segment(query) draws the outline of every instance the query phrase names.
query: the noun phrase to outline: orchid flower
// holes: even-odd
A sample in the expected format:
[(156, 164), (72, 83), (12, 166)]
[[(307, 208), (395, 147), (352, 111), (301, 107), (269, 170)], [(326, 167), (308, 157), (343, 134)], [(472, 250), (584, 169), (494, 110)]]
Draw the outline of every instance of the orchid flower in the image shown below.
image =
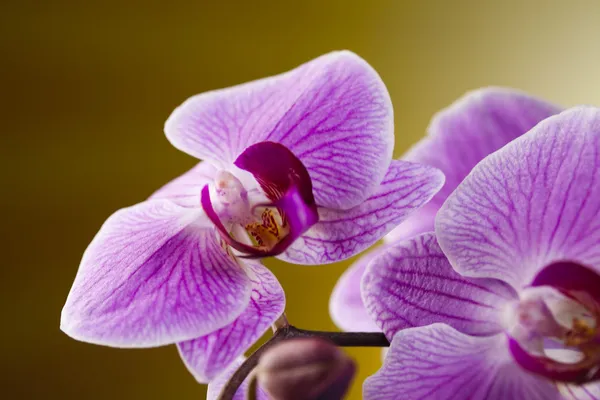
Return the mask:
[(346, 259), (372, 245), (416, 209), (428, 201), (443, 184), (443, 175), (434, 168), (404, 161), (391, 161), (394, 140), (392, 108), (388, 92), (377, 73), (362, 59), (350, 52), (332, 52), (281, 75), (192, 97), (175, 110), (164, 126), (167, 138), (177, 148), (204, 161), (151, 196), (149, 200), (116, 212), (107, 220), (86, 250), (61, 316), (61, 329), (76, 340), (116, 347), (148, 347), (176, 344), (187, 367), (200, 382), (210, 381), (240, 357), (283, 313), (286, 299), (277, 278), (256, 259), (272, 256), (297, 264), (322, 264)]
[(435, 233), (427, 233), (389, 247), (369, 264), (362, 280), (363, 298), (369, 314), (392, 342), (382, 369), (364, 383), (364, 399), (505, 399), (548, 400), (563, 399), (592, 400), (600, 397), (600, 108), (576, 107), (543, 121), (527, 133), (481, 161), (447, 199), (436, 216)]
[[(515, 90), (491, 87), (470, 92), (434, 116), (428, 129), (428, 135), (413, 147), (404, 155), (403, 159), (435, 167), (444, 172), (446, 179), (444, 186), (430, 202), (413, 214), (384, 238), (384, 244), (392, 244), (412, 237), (420, 233), (433, 231), (435, 215), (444, 202), (477, 163), (487, 156), (528, 131), (540, 121), (559, 112), (561, 108), (549, 103)], [(385, 246), (372, 250), (361, 257), (342, 275), (333, 291), (330, 301), (330, 315), (337, 326), (346, 331), (376, 331), (380, 330), (368, 315), (361, 298), (360, 281), (367, 266), (372, 259), (385, 250)]]

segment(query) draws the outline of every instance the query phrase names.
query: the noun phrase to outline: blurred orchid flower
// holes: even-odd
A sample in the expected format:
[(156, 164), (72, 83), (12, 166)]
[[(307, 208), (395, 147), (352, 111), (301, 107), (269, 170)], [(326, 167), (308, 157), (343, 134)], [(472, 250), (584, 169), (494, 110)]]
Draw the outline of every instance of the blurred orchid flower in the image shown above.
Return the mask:
[[(434, 116), (428, 129), (428, 135), (405, 154), (403, 159), (435, 167), (444, 172), (446, 179), (444, 186), (432, 200), (413, 214), (384, 238), (384, 244), (393, 244), (434, 229), (434, 216), (447, 198), (470, 172), (477, 163), (487, 156), (528, 131), (542, 120), (560, 112), (560, 108), (551, 104), (517, 91), (491, 87), (470, 92)], [(364, 255), (342, 275), (333, 291), (330, 301), (330, 313), (337, 326), (346, 331), (380, 331), (367, 314), (360, 293), (360, 280), (369, 262), (385, 249), (381, 246)]]
[(117, 347), (151, 347), (176, 343), (185, 363), (200, 383), (211, 380), (242, 355), (283, 312), (285, 304), (284, 292), (273, 274), (255, 259), (270, 256), (299, 264), (318, 264), (338, 261), (356, 254), (380, 239), (415, 209), (427, 202), (443, 184), (443, 174), (434, 168), (391, 159), (394, 139), (392, 108), (388, 92), (377, 73), (363, 60), (351, 52), (334, 52), (318, 58), (284, 74), (241, 85), (194, 96), (175, 110), (164, 126), (167, 137), (174, 146), (204, 162), (160, 189), (149, 200), (114, 213), (105, 223), (85, 253), (61, 317), (61, 329), (77, 340)]
[(561, 399), (600, 399), (600, 165), (600, 108), (578, 107), (546, 119), (527, 133), (481, 161), (448, 198), (436, 216), (435, 231), (389, 247), (368, 265), (362, 282), (363, 296), (368, 312), (392, 343), (382, 369), (365, 381), (364, 399), (419, 399), (431, 398), (508, 399), (546, 400)]

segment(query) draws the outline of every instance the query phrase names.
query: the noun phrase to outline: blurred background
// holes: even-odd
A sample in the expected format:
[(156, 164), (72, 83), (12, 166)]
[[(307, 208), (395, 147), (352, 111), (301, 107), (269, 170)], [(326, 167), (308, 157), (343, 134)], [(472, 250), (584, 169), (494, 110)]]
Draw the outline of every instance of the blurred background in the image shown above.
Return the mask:
[[(518, 87), (566, 106), (581, 103), (600, 104), (600, 1), (506, 1), (356, 1), (248, 2), (222, 1), (121, 2), (92, 0), (83, 2), (41, 1), (3, 1), (0, 18), (1, 150), (2, 195), (0, 199), (2, 227), (0, 378), (3, 399), (203, 399), (206, 390), (185, 370), (174, 346), (147, 350), (120, 350), (78, 343), (59, 331), (59, 315), (84, 250), (106, 217), (119, 208), (139, 202), (164, 183), (195, 165), (195, 160), (171, 147), (161, 130), (172, 109), (193, 94), (279, 73), (333, 49), (350, 49), (367, 59), (379, 72), (389, 88), (396, 111), (396, 157), (424, 134), (431, 115), (468, 90), (489, 84)], [(299, 327), (326, 330), (335, 329), (328, 315), (328, 299), (332, 287), (349, 262), (317, 268), (286, 265), (268, 261), (287, 291), (289, 320)], [(349, 350), (361, 367), (350, 397), (359, 400), (362, 380), (380, 366), (380, 352), (376, 349)]]

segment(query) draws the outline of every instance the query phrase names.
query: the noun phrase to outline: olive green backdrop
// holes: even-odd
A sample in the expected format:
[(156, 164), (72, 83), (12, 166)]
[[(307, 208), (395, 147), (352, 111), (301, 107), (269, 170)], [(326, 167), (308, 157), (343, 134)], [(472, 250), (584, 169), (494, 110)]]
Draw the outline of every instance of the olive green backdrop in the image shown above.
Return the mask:
[[(84, 249), (106, 217), (116, 209), (141, 201), (159, 186), (191, 167), (195, 160), (171, 147), (162, 134), (163, 123), (173, 109), (190, 95), (282, 72), (330, 50), (349, 48), (366, 58), (380, 73), (389, 88), (396, 111), (396, 156), (423, 135), (431, 115), (467, 90), (490, 84), (518, 87), (563, 104), (600, 103), (600, 2), (594, 1), (335, 1), (242, 2), (189, 0), (163, 2), (65, 1), (3, 1), (0, 10), (1, 187), (0, 210), (2, 224), (0, 383), (2, 399), (203, 399), (206, 391), (186, 371), (173, 346), (148, 350), (119, 350), (78, 343), (59, 332), (59, 315)], [(328, 298), (335, 281), (349, 262), (321, 267), (294, 266), (268, 261), (287, 291), (289, 319), (298, 326), (316, 329), (335, 329), (328, 316)], [(360, 399), (360, 382), (378, 368), (381, 354), (376, 350), (350, 350), (350, 354), (360, 362), (360, 371), (350, 396)]]

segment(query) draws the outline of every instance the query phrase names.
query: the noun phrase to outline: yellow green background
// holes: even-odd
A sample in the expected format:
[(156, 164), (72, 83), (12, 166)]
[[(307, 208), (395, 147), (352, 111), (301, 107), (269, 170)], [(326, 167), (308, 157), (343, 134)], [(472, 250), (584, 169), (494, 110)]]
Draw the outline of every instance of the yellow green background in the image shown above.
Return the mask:
[[(0, 383), (2, 399), (203, 399), (206, 391), (186, 371), (173, 346), (147, 350), (120, 350), (79, 343), (59, 332), (59, 315), (84, 249), (106, 217), (117, 209), (140, 201), (165, 182), (192, 167), (195, 160), (171, 147), (162, 134), (163, 123), (174, 107), (193, 94), (279, 73), (333, 49), (351, 49), (367, 59), (380, 73), (389, 88), (396, 111), (396, 156), (424, 134), (430, 116), (469, 89), (492, 84), (514, 86), (566, 105), (581, 103), (600, 104), (600, 1), (531, 0), (527, 1), (247, 1), (187, 1), (160, 2), (138, 1), (3, 1), (0, 13), (1, 207), (2, 235), (1, 276)], [(268, 261), (287, 291), (289, 320), (302, 328), (335, 329), (328, 315), (328, 298), (335, 281), (350, 262), (320, 267), (301, 267)], [(349, 350), (361, 367), (350, 397), (360, 399), (360, 382), (379, 367), (380, 352), (373, 350)]]

